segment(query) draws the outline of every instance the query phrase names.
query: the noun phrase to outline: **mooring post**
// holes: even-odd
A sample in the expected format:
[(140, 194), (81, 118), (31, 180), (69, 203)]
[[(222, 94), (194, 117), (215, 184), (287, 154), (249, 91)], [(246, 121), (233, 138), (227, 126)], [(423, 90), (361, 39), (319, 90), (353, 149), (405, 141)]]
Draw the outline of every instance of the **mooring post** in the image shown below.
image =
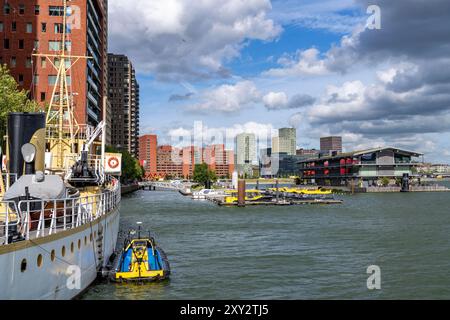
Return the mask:
[(238, 183), (238, 207), (245, 207), (245, 192), (246, 184), (245, 180), (239, 180)]
[(275, 189), (276, 187), (276, 203), (280, 202), (279, 201), (279, 185), (278, 180), (277, 178), (275, 185), (276, 185)]

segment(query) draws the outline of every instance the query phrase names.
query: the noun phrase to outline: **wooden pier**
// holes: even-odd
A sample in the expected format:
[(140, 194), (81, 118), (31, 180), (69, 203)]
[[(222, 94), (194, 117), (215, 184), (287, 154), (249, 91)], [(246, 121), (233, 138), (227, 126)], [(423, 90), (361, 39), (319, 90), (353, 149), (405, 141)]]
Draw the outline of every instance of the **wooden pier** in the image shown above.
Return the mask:
[[(324, 205), (337, 204), (342, 204), (343, 202), (342, 200), (328, 199), (303, 199), (299, 200), (281, 200), (277, 202), (275, 201), (272, 202), (268, 201), (246, 201), (244, 206), (283, 206), (304, 205), (316, 205), (320, 204)], [(224, 206), (229, 207), (238, 206), (238, 202), (232, 203), (227, 203), (221, 200), (211, 200), (216, 203), (220, 206)]]

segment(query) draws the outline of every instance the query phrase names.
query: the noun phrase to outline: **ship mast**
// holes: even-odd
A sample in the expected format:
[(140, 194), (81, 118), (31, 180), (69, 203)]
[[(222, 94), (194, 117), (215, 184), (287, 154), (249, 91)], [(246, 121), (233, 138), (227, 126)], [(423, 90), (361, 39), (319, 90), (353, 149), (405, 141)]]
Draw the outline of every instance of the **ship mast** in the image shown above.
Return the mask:
[[(67, 0), (63, 0), (63, 11), (62, 38), (60, 44), (60, 50), (59, 54), (40, 54), (42, 53), (33, 54), (33, 56), (46, 58), (57, 72), (57, 74), (47, 112), (46, 121), (47, 129), (50, 133), (48, 138), (52, 139), (57, 149), (57, 162), (56, 167), (59, 169), (64, 169), (64, 154), (65, 150), (64, 146), (68, 146), (72, 153), (74, 152), (75, 142), (75, 138), (79, 131), (79, 126), (73, 112), (73, 101), (72, 92), (69, 96), (69, 87), (67, 79), (67, 75), (71, 68), (81, 59), (90, 59), (93, 57), (83, 56), (77, 56), (71, 55), (71, 51), (66, 49), (67, 28)], [(60, 64), (54, 63), (57, 58)], [(67, 119), (64, 118), (67, 111)], [(68, 63), (66, 67), (66, 60)]]

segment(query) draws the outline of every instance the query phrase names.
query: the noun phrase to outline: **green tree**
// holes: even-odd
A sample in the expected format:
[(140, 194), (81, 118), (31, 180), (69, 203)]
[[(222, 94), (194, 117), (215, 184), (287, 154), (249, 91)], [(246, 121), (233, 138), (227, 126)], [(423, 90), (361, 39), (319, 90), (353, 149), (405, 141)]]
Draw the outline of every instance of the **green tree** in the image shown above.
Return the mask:
[(121, 166), (122, 174), (121, 179), (122, 181), (139, 179), (143, 177), (144, 173), (145, 173), (138, 160), (131, 155), (128, 151), (120, 151), (111, 146), (106, 146), (105, 149), (106, 152), (118, 153), (122, 153), (122, 168)]
[(383, 187), (387, 187), (389, 185), (390, 181), (391, 180), (387, 177), (382, 177), (381, 182), (381, 183)]
[(217, 181), (217, 177), (214, 171), (213, 171), (209, 169), (207, 164), (205, 163), (201, 163), (203, 164), (196, 164), (194, 168), (193, 176), (193, 180), (198, 183), (203, 185), (206, 186), (207, 181), (213, 182)]
[(28, 98), (28, 92), (25, 90), (20, 90), (18, 85), (14, 78), (10, 74), (9, 70), (6, 65), (0, 65), (0, 136), (3, 141), (3, 138), (6, 133), (7, 115), (11, 112), (30, 112), (42, 110), (41, 109), (37, 102), (33, 101)]

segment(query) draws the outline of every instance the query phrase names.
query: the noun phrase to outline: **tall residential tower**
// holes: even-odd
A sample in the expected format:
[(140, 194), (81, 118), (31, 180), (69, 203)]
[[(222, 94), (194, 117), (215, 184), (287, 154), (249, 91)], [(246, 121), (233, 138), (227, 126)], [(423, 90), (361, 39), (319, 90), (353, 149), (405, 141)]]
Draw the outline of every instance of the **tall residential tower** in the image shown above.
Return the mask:
[(130, 60), (124, 55), (108, 54), (109, 74), (109, 101), (111, 105), (111, 145), (120, 150), (125, 150), (131, 153), (134, 157), (139, 158), (139, 109), (140, 105), (139, 94), (139, 85), (136, 78), (135, 70)]

